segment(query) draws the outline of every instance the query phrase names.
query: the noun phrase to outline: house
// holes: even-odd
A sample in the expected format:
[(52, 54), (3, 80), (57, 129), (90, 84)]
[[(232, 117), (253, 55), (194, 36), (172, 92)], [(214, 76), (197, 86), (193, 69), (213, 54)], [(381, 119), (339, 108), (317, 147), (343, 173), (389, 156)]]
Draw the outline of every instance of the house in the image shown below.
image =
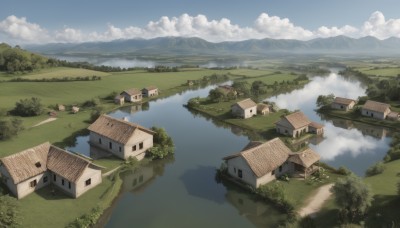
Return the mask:
[(310, 149), (298, 153), (294, 153), (278, 138), (276, 138), (266, 142), (250, 142), (241, 152), (222, 158), (226, 162), (228, 174), (234, 178), (238, 179), (256, 188), (273, 180), (285, 174), (298, 175), (304, 178), (311, 174), (319, 169), (316, 165), (320, 158), (319, 155)]
[(392, 111), (387, 115), (387, 119), (389, 120), (398, 121), (400, 118), (400, 114), (398, 112), (394, 112)]
[(57, 107), (58, 111), (65, 111), (65, 106), (60, 104), (58, 104)]
[(331, 105), (331, 108), (334, 109), (342, 110), (347, 111), (352, 110), (356, 103), (356, 101), (351, 99), (339, 97), (335, 97), (335, 98)]
[(232, 94), (233, 96), (237, 96), (237, 92), (232, 86), (226, 85), (221, 85), (216, 88), (220, 91), (226, 96), (229, 94)]
[(367, 116), (378, 119), (384, 120), (391, 111), (390, 109), (390, 105), (388, 104), (383, 103), (370, 100), (367, 100), (365, 104), (363, 106), (361, 112), (363, 116)]
[(89, 140), (89, 144), (109, 152), (118, 157), (126, 160), (130, 157), (134, 157), (139, 160), (143, 159), (147, 150), (153, 146), (153, 136), (155, 132), (136, 124), (121, 120), (105, 115), (101, 115), (95, 122), (88, 127), (90, 133)]
[(35, 191), (51, 184), (75, 199), (87, 191), (93, 188), (102, 182), (101, 167), (95, 165), (90, 161), (80, 156), (76, 155), (54, 146), (47, 142), (40, 145), (27, 149), (23, 151), (0, 159), (1, 163), (0, 170), (4, 183), (17, 198), (20, 199)]
[(266, 115), (270, 113), (270, 109), (269, 105), (261, 103), (262, 104), (257, 104), (257, 113), (262, 115)]
[(130, 102), (140, 102), (142, 99), (142, 94), (141, 90), (140, 90), (136, 88), (131, 88), (133, 89), (125, 90), (120, 94), (120, 95), (124, 96), (125, 100), (125, 101)]
[(232, 114), (238, 117), (240, 117), (246, 119), (256, 115), (257, 111), (257, 104), (249, 98), (244, 100), (243, 100), (232, 105), (231, 108)]
[(73, 106), (71, 110), (73, 114), (75, 114), (79, 112), (80, 108), (76, 106)]
[(116, 104), (118, 104), (122, 106), (123, 104), (124, 106), (124, 101), (125, 97), (121, 95), (117, 95), (116, 97), (115, 95), (114, 102)]
[(194, 84), (194, 80), (187, 80), (187, 85), (189, 86), (193, 86)]
[(283, 117), (277, 122), (275, 123), (277, 132), (281, 134), (290, 136), (294, 138), (296, 138), (306, 133), (313, 133), (318, 135), (323, 134), (323, 125), (313, 122), (310, 121), (302, 112), (298, 111)]
[(158, 88), (154, 86), (150, 86), (142, 89), (142, 93), (143, 97), (149, 97), (158, 96)]

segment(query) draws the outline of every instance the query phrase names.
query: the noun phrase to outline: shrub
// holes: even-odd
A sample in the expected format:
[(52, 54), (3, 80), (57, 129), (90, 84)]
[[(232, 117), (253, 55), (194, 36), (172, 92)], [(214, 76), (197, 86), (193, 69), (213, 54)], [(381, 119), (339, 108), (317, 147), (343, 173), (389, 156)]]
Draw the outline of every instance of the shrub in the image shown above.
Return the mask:
[(173, 154), (174, 152), (174, 144), (171, 137), (166, 133), (165, 129), (161, 128), (153, 127), (150, 129), (156, 133), (153, 136), (154, 147), (149, 149), (146, 154), (153, 159), (159, 159), (163, 158), (169, 154)]
[(84, 107), (95, 107), (101, 104), (101, 103), (99, 98), (93, 98), (93, 99), (86, 101), (81, 105)]
[(383, 162), (379, 162), (370, 167), (366, 170), (366, 174), (365, 174), (367, 177), (372, 176), (379, 174), (380, 174), (384, 171), (386, 167), (384, 166)]
[(151, 159), (161, 159), (168, 155), (173, 153), (173, 148), (169, 147), (153, 146), (152, 148), (148, 149), (147, 154)]
[(337, 169), (336, 173), (337, 171), (337, 174), (344, 175), (348, 176), (349, 175), (353, 173), (348, 169), (345, 167), (341, 166)]
[(12, 112), (12, 114), (22, 116), (36, 116), (42, 114), (44, 110), (43, 106), (40, 99), (35, 97), (30, 98), (32, 99), (26, 99), (22, 100), (22, 98), (18, 103), (17, 101), (14, 109)]
[(85, 214), (77, 219), (71, 223), (66, 226), (69, 228), (80, 228), (84, 227), (84, 228), (88, 227), (92, 227), (97, 221), (100, 217), (102, 213), (102, 209), (98, 206), (97, 207), (92, 209), (92, 210), (89, 214)]
[(14, 118), (10, 120), (1, 120), (0, 123), (0, 140), (4, 140), (9, 139), (16, 135), (22, 130), (24, 129), (22, 125), (22, 120), (20, 119)]
[(91, 123), (95, 122), (103, 113), (104, 115), (104, 109), (101, 107), (97, 107), (93, 109), (91, 113), (90, 120)]
[(283, 185), (280, 182), (276, 181), (276, 182), (263, 185), (258, 188), (257, 187), (256, 193), (265, 199), (269, 200), (274, 203), (278, 206), (280, 207), (288, 213), (290, 213), (294, 211), (294, 207), (292, 203), (288, 200), (286, 195), (284, 191)]
[(194, 97), (196, 98), (191, 98), (188, 102), (188, 104), (187, 102), (188, 107), (198, 107), (200, 104), (200, 98), (198, 97)]

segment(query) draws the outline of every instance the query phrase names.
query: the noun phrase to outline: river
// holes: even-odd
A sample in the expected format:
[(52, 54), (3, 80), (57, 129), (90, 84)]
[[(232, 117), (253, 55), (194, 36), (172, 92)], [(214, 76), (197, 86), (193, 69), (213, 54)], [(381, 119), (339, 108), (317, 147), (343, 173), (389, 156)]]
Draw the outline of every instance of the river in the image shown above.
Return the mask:
[[(196, 96), (205, 97), (213, 86), (193, 91), (188, 91), (166, 98), (150, 102), (148, 107), (142, 109), (136, 106), (122, 108), (108, 114), (117, 118), (127, 117), (131, 121), (147, 127), (156, 126), (165, 128), (174, 141), (176, 148), (174, 156), (164, 160), (152, 162), (134, 171), (121, 175), (124, 181), (121, 193), (113, 205), (107, 212), (102, 225), (106, 227), (266, 227), (276, 227), (287, 217), (264, 202), (255, 200), (253, 195), (228, 183), (220, 183), (215, 178), (216, 169), (220, 166), (222, 157), (240, 151), (250, 140), (236, 128), (228, 128), (217, 125), (211, 120), (192, 113), (182, 106), (189, 99)], [(388, 148), (390, 138), (386, 137), (387, 130), (342, 120), (327, 120), (315, 113), (315, 99), (320, 94), (333, 92), (338, 96), (345, 96), (353, 98), (363, 95), (365, 90), (360, 83), (348, 80), (334, 73), (326, 77), (315, 77), (302, 89), (270, 98), (281, 107), (291, 110), (300, 109), (314, 121), (322, 122), (325, 126), (325, 136), (309, 145), (321, 155), (323, 161), (335, 167), (343, 165), (360, 175), (372, 164), (382, 159)], [(66, 149), (89, 155), (88, 136), (77, 137), (77, 145)]]

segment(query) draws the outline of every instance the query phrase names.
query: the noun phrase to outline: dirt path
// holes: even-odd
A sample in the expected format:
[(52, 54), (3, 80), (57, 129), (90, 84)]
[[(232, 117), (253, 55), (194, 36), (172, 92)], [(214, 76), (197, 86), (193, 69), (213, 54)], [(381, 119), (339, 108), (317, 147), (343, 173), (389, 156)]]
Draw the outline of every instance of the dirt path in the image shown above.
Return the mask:
[(47, 119), (31, 127), (41, 126), (40, 125), (48, 123), (56, 120), (58, 118), (51, 117)]
[(320, 210), (323, 204), (332, 194), (329, 189), (334, 185), (332, 184), (326, 184), (328, 185), (324, 185), (317, 189), (317, 192), (307, 200), (308, 204), (304, 207), (299, 210), (299, 214), (302, 218), (303, 217), (310, 215), (311, 216)]

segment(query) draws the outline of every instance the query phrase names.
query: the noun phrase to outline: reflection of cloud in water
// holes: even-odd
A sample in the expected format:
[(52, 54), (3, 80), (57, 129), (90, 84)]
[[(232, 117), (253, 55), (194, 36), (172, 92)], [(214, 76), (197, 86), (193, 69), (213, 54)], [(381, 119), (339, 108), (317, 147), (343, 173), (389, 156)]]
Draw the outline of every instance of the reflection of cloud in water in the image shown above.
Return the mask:
[(127, 59), (109, 59), (105, 61), (100, 61), (95, 64), (98, 65), (102, 65), (114, 67), (128, 68), (137, 67), (144, 67), (151, 68), (156, 66), (155, 62), (151, 61), (146, 61), (134, 59), (131, 60)]
[(359, 130), (355, 129), (351, 129), (349, 130), (341, 128), (334, 127), (331, 123), (325, 123), (325, 128), (324, 135), (326, 139), (316, 146), (309, 145), (320, 154), (322, 158), (322, 160), (329, 161), (335, 160), (336, 157), (342, 155), (350, 155), (354, 158), (363, 154), (372, 154), (378, 151), (386, 150), (388, 147), (384, 140), (379, 140), (370, 136), (364, 136)]
[(278, 96), (267, 99), (274, 102), (281, 108), (285, 108), (291, 110), (302, 109), (306, 108), (311, 109), (315, 108), (315, 103), (318, 96), (322, 94), (325, 95), (332, 93), (338, 96), (350, 98), (355, 99), (361, 96), (365, 95), (365, 89), (361, 87), (360, 82), (349, 81), (335, 73), (331, 73), (329, 76), (321, 77), (314, 77), (311, 82), (306, 85), (303, 89), (296, 90), (290, 93), (278, 95)]

